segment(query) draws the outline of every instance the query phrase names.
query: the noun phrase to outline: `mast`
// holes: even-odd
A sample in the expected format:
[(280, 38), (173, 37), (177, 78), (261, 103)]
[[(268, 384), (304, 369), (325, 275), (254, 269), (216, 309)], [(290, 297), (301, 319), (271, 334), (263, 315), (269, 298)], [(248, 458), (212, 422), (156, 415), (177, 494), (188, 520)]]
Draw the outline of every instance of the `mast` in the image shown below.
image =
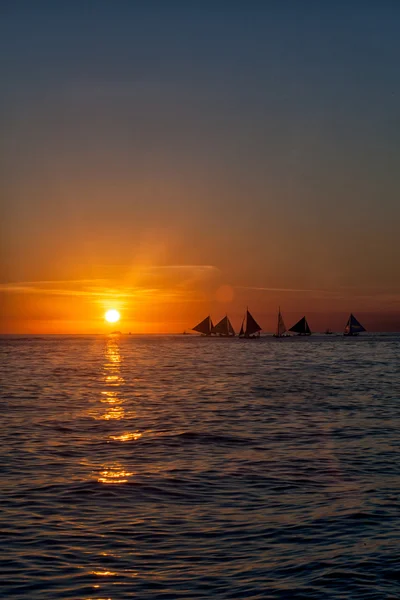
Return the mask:
[(234, 337), (236, 334), (231, 322), (230, 321), (229, 317), (227, 315), (227, 326), (228, 336), (230, 336)]
[(286, 330), (286, 327), (284, 323), (282, 315), (280, 310), (280, 306), (279, 305), (278, 314), (278, 320), (276, 333), (273, 335), (276, 337), (282, 337)]
[(245, 316), (244, 314), (243, 318), (239, 334), (239, 337), (242, 337), (244, 334), (244, 328)]

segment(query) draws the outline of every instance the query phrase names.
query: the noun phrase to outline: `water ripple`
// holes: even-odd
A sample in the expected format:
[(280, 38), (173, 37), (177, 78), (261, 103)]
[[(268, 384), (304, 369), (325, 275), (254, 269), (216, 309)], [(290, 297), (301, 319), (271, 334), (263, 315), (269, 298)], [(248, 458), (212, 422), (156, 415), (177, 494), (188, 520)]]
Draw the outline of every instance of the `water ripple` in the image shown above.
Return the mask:
[(376, 336), (348, 340), (338, 337), (275, 340), (266, 338), (252, 344), (235, 339), (223, 343), (186, 336), (174, 337), (27, 336), (0, 338), (2, 422), (0, 431), (2, 492), (0, 499), (0, 534), (6, 551), (1, 566), (1, 597), (92, 600), (132, 598), (311, 599), (399, 599), (398, 550), (400, 543), (399, 491), (400, 425), (400, 337)]

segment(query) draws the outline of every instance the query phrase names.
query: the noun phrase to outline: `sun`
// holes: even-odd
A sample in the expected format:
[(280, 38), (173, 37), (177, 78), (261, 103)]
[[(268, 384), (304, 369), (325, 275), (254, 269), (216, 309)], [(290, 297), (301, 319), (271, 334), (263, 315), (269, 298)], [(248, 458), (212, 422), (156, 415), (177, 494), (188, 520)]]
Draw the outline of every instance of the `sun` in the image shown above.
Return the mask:
[(111, 309), (107, 311), (104, 316), (106, 321), (107, 321), (110, 323), (115, 323), (119, 321), (120, 319), (120, 314), (117, 310), (113, 309)]

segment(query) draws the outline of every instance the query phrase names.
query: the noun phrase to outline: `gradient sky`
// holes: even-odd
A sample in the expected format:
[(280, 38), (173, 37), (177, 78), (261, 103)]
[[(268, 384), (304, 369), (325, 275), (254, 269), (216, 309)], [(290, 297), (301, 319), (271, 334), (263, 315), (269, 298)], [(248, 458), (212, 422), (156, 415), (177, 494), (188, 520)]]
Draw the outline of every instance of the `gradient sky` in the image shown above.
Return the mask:
[(266, 331), (273, 328), (278, 304), (289, 322), (307, 313), (312, 329), (342, 328), (349, 312), (353, 310), (368, 329), (400, 329), (400, 164), (400, 5), (397, 1), (367, 2), (183, 2), (163, 1), (29, 2), (4, 0), (0, 7), (0, 170), (1, 182), (0, 255), (1, 332), (104, 332), (103, 311), (114, 306), (122, 311), (121, 330), (172, 332), (189, 328), (211, 311), (214, 321), (228, 312), (237, 327), (247, 303)]

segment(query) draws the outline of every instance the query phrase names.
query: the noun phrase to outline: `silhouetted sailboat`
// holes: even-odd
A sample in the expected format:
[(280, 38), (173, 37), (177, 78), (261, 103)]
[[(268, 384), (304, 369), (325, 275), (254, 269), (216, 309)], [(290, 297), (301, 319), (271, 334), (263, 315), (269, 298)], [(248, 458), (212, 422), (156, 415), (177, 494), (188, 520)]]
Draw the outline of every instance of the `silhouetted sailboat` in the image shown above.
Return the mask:
[(207, 317), (194, 327), (192, 329), (193, 331), (197, 331), (203, 335), (210, 336), (213, 328), (213, 324), (210, 316), (207, 316)]
[(281, 337), (285, 334), (286, 330), (286, 328), (279, 306), (278, 315), (278, 319), (276, 332), (274, 333), (274, 337)]
[(250, 338), (256, 338), (260, 337), (260, 333), (262, 329), (247, 309), (244, 317), (242, 323), (239, 335), (239, 337)]
[(365, 332), (366, 330), (359, 322), (354, 316), (351, 312), (344, 331), (344, 335), (347, 336), (353, 336), (357, 335), (362, 332)]
[(308, 324), (305, 316), (299, 320), (294, 326), (289, 329), (289, 331), (296, 333), (299, 335), (311, 335), (311, 331)]
[(223, 337), (231, 337), (235, 336), (235, 332), (229, 319), (227, 315), (222, 319), (212, 328), (211, 333)]

